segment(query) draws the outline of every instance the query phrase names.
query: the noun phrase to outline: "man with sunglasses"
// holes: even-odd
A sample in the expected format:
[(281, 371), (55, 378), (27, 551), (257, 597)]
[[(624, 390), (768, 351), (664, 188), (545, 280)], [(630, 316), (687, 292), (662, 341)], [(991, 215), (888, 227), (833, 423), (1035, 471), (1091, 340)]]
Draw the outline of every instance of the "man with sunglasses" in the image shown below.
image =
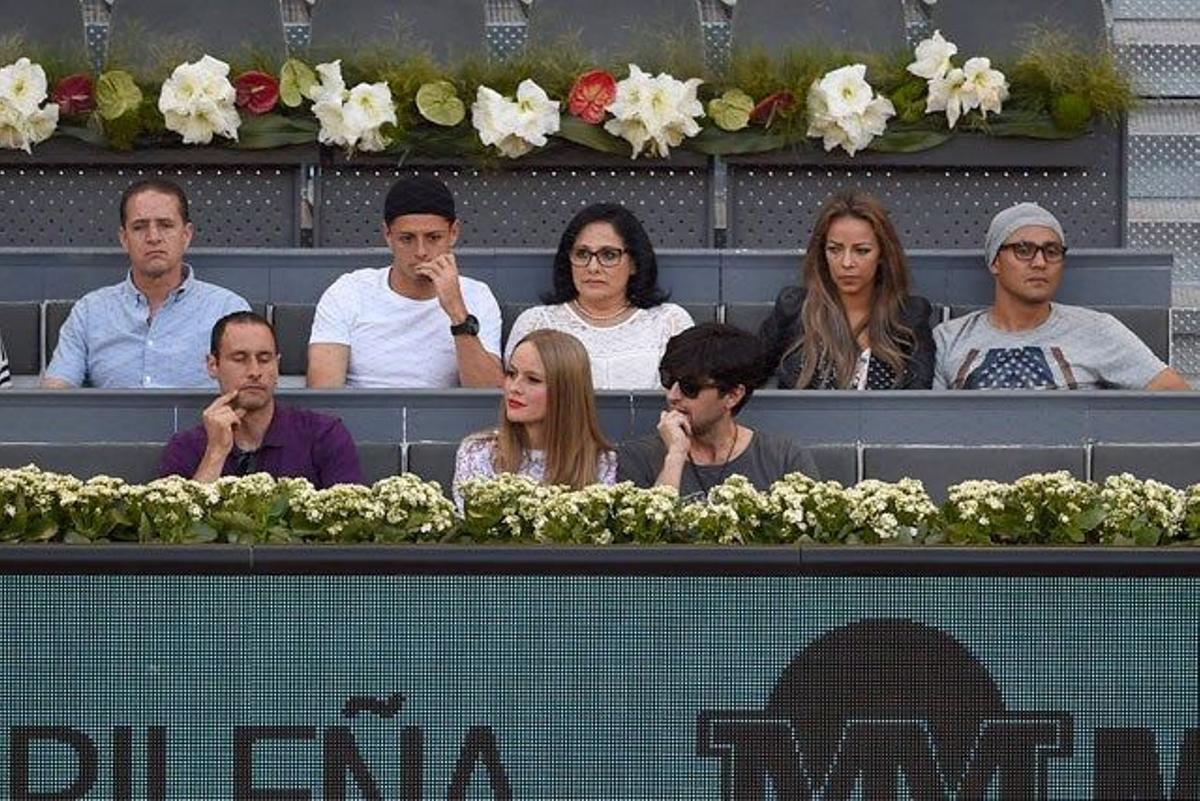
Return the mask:
[(1097, 389), (1104, 388), (1170, 390), (1190, 389), (1180, 375), (1165, 364), (1131, 331), (1109, 314), (1052, 302), (1063, 274), (1067, 249), (1063, 229), (1055, 216), (1035, 203), (1021, 203), (997, 213), (988, 229), (984, 254), (996, 285), (993, 306), (940, 324), (934, 332), (937, 355), (933, 389)]
[(737, 423), (735, 417), (766, 378), (762, 345), (756, 336), (729, 325), (710, 323), (693, 327), (669, 339), (660, 367), (661, 382), (666, 392), (666, 409), (661, 413), (656, 434), (621, 446), (618, 452), (618, 479), (631, 481), (639, 486), (666, 485), (675, 487), (684, 496), (701, 496), (730, 476), (740, 473), (761, 491), (786, 474), (799, 471), (815, 479), (819, 474), (810, 453), (790, 440), (758, 432)]

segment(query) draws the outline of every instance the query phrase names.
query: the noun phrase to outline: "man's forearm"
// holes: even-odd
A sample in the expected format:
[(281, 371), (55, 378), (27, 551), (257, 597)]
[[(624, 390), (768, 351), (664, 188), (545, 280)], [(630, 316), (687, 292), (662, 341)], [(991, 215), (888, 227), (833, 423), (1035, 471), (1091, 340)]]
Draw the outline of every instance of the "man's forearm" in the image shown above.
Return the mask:
[(477, 388), (492, 388), (501, 386), (503, 382), (503, 373), (499, 357), (486, 351), (477, 336), (460, 336), (455, 338), (456, 354), (460, 385), (464, 387)]

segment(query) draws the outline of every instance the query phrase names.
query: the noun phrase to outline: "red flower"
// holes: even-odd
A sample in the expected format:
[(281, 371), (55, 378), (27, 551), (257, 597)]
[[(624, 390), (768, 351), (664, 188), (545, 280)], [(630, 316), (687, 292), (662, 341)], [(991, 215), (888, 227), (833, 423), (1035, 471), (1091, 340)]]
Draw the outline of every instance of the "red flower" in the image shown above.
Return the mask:
[(785, 90), (769, 95), (758, 103), (751, 112), (750, 119), (754, 123), (769, 127), (777, 115), (790, 109), (795, 101), (794, 96), (790, 92)]
[(591, 125), (599, 124), (603, 120), (607, 107), (615, 100), (616, 90), (616, 81), (612, 75), (602, 70), (593, 70), (579, 76), (569, 93), (568, 100), (568, 111)]
[(84, 115), (93, 111), (95, 104), (93, 81), (89, 75), (81, 73), (64, 77), (59, 80), (52, 93), (52, 99), (59, 107), (61, 114), (65, 116)]
[(253, 115), (261, 115), (270, 112), (275, 106), (279, 97), (279, 82), (271, 75), (260, 71), (252, 70), (243, 73), (236, 77), (232, 82), (236, 90), (236, 105)]

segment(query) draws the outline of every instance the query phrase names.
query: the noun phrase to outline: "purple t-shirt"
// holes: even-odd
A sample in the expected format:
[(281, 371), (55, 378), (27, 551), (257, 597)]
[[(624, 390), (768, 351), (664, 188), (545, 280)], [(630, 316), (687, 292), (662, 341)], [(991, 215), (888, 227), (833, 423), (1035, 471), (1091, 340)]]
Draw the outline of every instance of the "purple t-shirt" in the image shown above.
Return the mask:
[[(308, 410), (277, 405), (259, 449), (249, 456), (248, 465), (239, 468), (239, 453), (235, 447), (226, 459), (221, 475), (236, 475), (255, 472), (266, 472), (275, 477), (304, 477), (319, 489), (341, 483), (364, 483), (356, 447), (350, 434), (339, 419)], [(207, 439), (203, 424), (191, 429), (176, 433), (167, 444), (160, 459), (159, 476), (176, 475), (190, 477), (194, 475), (206, 449)]]

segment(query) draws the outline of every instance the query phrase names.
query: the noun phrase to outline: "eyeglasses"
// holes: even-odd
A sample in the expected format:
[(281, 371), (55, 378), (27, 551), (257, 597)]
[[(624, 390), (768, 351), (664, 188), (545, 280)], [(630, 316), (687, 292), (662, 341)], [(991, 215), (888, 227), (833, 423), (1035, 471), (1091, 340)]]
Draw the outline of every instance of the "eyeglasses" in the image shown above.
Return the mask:
[(1068, 250), (1065, 246), (1053, 242), (1049, 242), (1041, 245), (1027, 241), (1020, 241), (1001, 245), (1000, 250), (1010, 250), (1016, 258), (1022, 261), (1032, 261), (1040, 250), (1046, 263), (1056, 263), (1062, 261)]
[(694, 377), (683, 376), (677, 377), (665, 370), (660, 370), (660, 380), (663, 388), (668, 390), (675, 385), (678, 384), (681, 393), (688, 399), (694, 399), (705, 389), (720, 386), (716, 382), (708, 381), (703, 381)]
[(569, 260), (574, 267), (587, 268), (594, 257), (601, 268), (611, 269), (617, 267), (621, 262), (627, 250), (619, 248), (605, 247), (595, 251), (582, 247), (572, 248), (569, 254)]

